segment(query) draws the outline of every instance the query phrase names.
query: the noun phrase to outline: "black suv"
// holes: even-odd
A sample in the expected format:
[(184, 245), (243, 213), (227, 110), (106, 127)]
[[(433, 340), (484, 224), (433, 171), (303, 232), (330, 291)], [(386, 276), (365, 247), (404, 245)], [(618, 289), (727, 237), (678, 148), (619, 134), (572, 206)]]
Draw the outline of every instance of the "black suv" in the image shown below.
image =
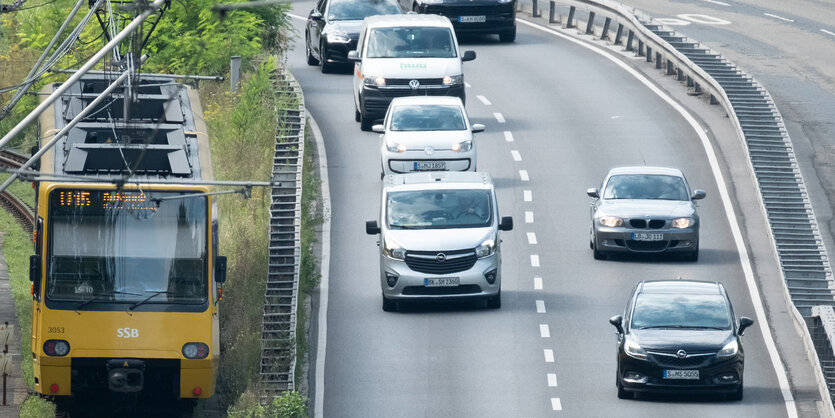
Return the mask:
[(723, 286), (719, 282), (676, 281), (642, 281), (637, 284), (628, 303), (623, 316), (617, 315), (608, 321), (617, 328), (617, 344), (618, 348), (616, 382), (619, 398), (633, 398), (633, 392), (701, 392), (724, 393), (732, 400), (741, 400), (743, 396), (744, 351), (741, 337), (745, 329), (754, 323), (750, 318), (742, 317), (736, 322), (732, 306)]
[(498, 34), (501, 42), (514, 42), (516, 37), (516, 24), (515, 20), (516, 6), (516, 0), (399, 0), (402, 8), (407, 11), (412, 11), (423, 14), (436, 14), (444, 16), (450, 19), (457, 34)]

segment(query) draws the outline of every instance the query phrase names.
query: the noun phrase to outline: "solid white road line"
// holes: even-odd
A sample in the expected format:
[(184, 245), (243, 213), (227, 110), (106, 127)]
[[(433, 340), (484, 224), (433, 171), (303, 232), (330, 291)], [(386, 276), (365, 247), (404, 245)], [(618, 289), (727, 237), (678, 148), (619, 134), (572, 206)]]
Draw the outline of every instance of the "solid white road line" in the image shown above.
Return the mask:
[(532, 200), (532, 191), (530, 190), (524, 190), (523, 193), (523, 200), (526, 202), (531, 202)]
[(537, 240), (536, 235), (534, 232), (528, 232), (527, 235), (528, 243), (532, 245), (536, 245), (537, 244)]
[(535, 254), (531, 254), (530, 257), (531, 266), (534, 267), (540, 267), (539, 256)]
[(542, 282), (542, 278), (537, 276), (538, 277), (534, 277), (534, 289), (537, 290), (541, 290), (543, 289)]
[(532, 211), (526, 211), (525, 214), (525, 223), (533, 223), (534, 221), (534, 215)]
[(547, 376), (548, 386), (551, 387), (557, 387), (557, 378), (556, 374), (552, 373), (548, 373)]
[(709, 3), (710, 3), (728, 7), (730, 6), (730, 4), (715, 0), (702, 0)]
[(835, 36), (835, 32), (832, 32), (825, 29), (820, 29), (820, 31), (832, 36)]
[(514, 138), (511, 132), (512, 131), (504, 131), (505, 140), (508, 142), (513, 142), (514, 140)]
[(464, 83), (466, 88), (470, 88), (472, 86), (467, 82)]
[(561, 411), (562, 409), (560, 398), (551, 398), (552, 409), (555, 411)]
[(305, 21), (308, 19), (305, 17), (293, 14), (288, 13), (287, 15), (291, 17), (292, 18), (299, 20)]
[(521, 181), (529, 181), (530, 179), (527, 170), (519, 170), (520, 177)]
[(483, 104), (488, 106), (492, 104), (485, 96), (481, 95), (478, 95), (476, 96)]
[(544, 352), (545, 362), (549, 363), (553, 363), (554, 361), (554, 354), (552, 349), (545, 349)]
[(512, 158), (513, 156), (514, 161), (521, 161), (522, 159), (521, 155), (518, 150), (511, 150)]
[(541, 338), (550, 338), (550, 333), (549, 326), (546, 324), (541, 324), (539, 325)]
[(498, 123), (505, 123), (506, 121), (502, 114), (497, 112), (493, 114)]
[(754, 279), (752, 265), (742, 235), (740, 228), (736, 220), (735, 209), (731, 201), (724, 177), (722, 172), (714, 149), (705, 131), (691, 114), (666, 93), (653, 83), (637, 70), (611, 55), (609, 51), (592, 45), (556, 31), (518, 18), (518, 22), (557, 36), (600, 55), (626, 71), (646, 86), (685, 118), (699, 137), (704, 148), (714, 177), (716, 181), (727, 220), (729, 223), (746, 282), (757, 317), (756, 321), (762, 335), (780, 386), (788, 416), (794, 418), (798, 416), (797, 408), (789, 384), (786, 371), (781, 359), (768, 324), (757, 283)]
[(794, 22), (794, 20), (780, 16), (768, 13), (764, 13), (764, 15), (770, 17), (788, 22)]
[(544, 300), (536, 300), (536, 305), (537, 313), (546, 313), (545, 304), (544, 305)]

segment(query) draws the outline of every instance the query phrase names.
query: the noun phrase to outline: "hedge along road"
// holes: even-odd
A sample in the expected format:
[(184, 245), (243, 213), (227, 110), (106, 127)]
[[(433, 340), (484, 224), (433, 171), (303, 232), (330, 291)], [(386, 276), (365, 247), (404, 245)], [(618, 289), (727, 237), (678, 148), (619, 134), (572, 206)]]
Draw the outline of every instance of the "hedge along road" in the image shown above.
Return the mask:
[[(353, 117), (350, 68), (342, 74), (325, 74), (305, 64), (303, 20), (294, 21), (300, 36), (287, 62), (305, 92), (308, 109), (321, 128), (327, 151), (332, 204), (327, 345), (324, 374), (324, 412), (324, 416), (540, 416), (563, 413), (572, 416), (783, 416), (787, 414), (776, 376), (758, 326), (746, 332), (745, 401), (729, 403), (718, 398), (656, 397), (635, 401), (617, 400), (615, 388), (615, 341), (608, 317), (620, 313), (634, 284), (640, 279), (720, 279), (728, 289), (738, 315), (756, 317), (714, 178), (698, 136), (681, 115), (621, 68), (583, 48), (520, 24), (517, 42), (509, 46), (491, 38), (469, 39), (461, 48), (477, 50), (478, 59), (465, 65), (469, 112), (473, 122), (487, 124), (487, 131), (478, 135), (479, 169), (490, 172), (497, 187), (501, 216), (512, 215), (517, 227), (503, 236), (503, 308), (486, 311), (481, 304), (437, 304), (413, 307), (397, 314), (381, 311), (377, 239), (364, 234), (364, 220), (378, 218), (380, 192), (378, 135), (361, 132)], [(695, 264), (669, 259), (621, 259), (595, 262), (588, 247), (588, 201), (584, 189), (597, 186), (610, 167), (630, 164), (667, 165), (681, 168), (694, 186), (707, 190), (708, 197), (701, 205), (702, 228), (701, 259)], [(314, 3), (297, 2), (292, 13), (305, 17)]]

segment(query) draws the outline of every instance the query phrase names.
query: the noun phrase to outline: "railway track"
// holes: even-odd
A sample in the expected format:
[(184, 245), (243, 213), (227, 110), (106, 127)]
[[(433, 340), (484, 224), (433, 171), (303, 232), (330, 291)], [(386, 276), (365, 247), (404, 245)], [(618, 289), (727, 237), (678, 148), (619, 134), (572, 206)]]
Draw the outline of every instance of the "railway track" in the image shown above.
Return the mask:
[[(0, 192), (0, 204), (6, 211), (10, 212), (26, 231), (31, 235), (33, 231), (35, 220), (34, 209), (24, 202), (17, 198), (6, 190)], [(8, 150), (2, 150), (0, 153), (0, 166), (14, 169), (22, 166), (28, 159), (28, 157)]]

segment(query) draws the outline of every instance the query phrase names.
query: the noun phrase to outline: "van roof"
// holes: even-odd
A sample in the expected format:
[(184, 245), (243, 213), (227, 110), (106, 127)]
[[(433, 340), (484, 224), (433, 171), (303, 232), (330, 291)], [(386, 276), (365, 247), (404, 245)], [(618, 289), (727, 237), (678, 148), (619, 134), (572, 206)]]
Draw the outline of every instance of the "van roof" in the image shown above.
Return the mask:
[(493, 187), (491, 178), (489, 174), (485, 172), (463, 172), (451, 171), (449, 172), (417, 172), (402, 174), (387, 175), (384, 181), (385, 188), (408, 189), (412, 190), (423, 189), (454, 188), (471, 188), (488, 189)]
[(444, 16), (431, 14), (405, 14), (401, 15), (377, 15), (364, 18), (364, 25), (371, 27), (395, 27), (424, 26), (445, 27), (452, 28), (452, 24), (448, 18)]

